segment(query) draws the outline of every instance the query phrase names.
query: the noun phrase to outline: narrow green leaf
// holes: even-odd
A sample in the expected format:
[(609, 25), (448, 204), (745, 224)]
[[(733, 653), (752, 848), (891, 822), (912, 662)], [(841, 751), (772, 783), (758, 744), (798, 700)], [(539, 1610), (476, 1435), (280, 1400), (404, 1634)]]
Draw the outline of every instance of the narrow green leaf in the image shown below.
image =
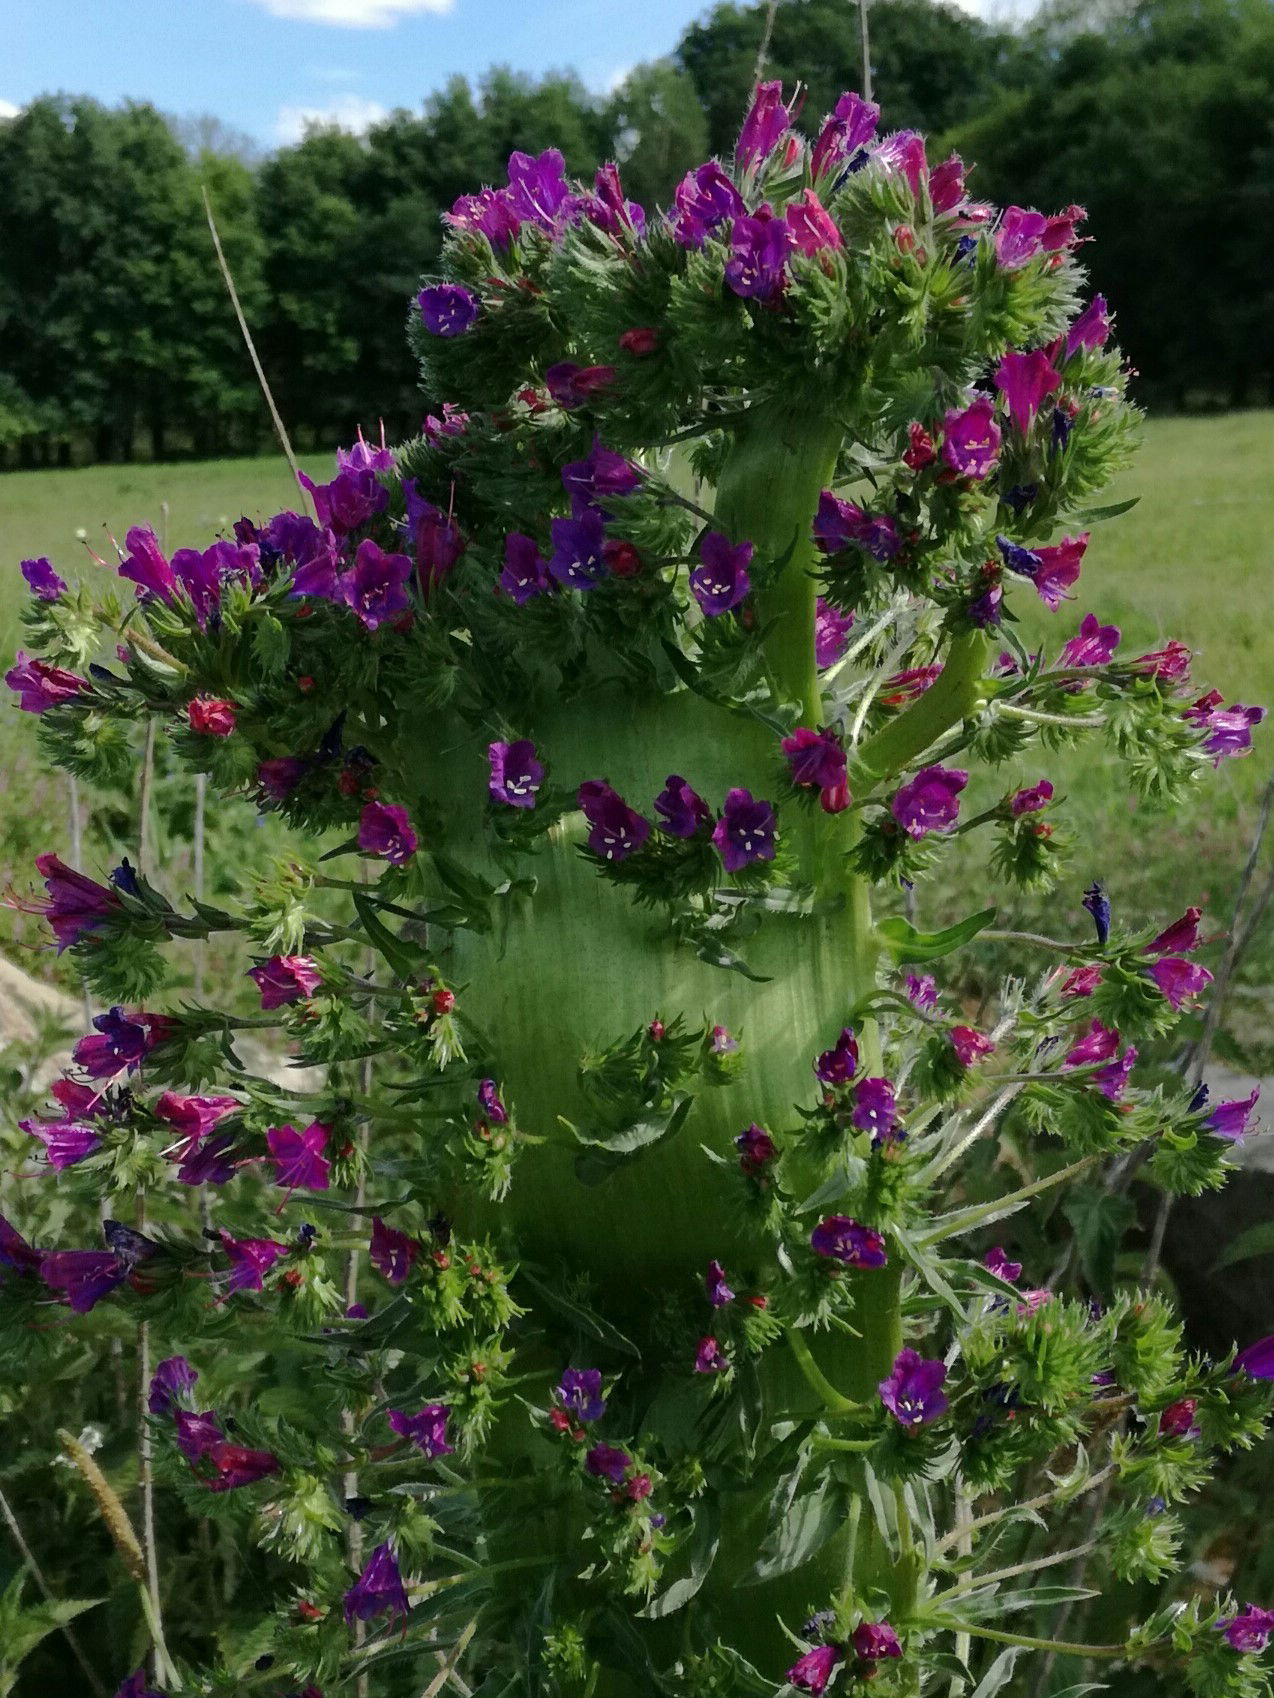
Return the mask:
[(524, 1264), (519, 1267), (517, 1278), (530, 1286), (541, 1300), (599, 1343), (638, 1359), (642, 1356), (639, 1348), (608, 1321), (583, 1304), (567, 1296), (559, 1283), (554, 1283), (540, 1277)]
[(876, 929), (877, 935), (898, 964), (929, 962), (945, 956), (968, 942), (994, 921), (997, 910), (990, 908), (973, 915), (951, 927), (937, 933), (922, 933), (901, 916), (888, 918), (878, 923)]
[(740, 1583), (744, 1586), (755, 1585), (800, 1568), (822, 1548), (844, 1522), (844, 1506), (839, 1492), (825, 1476), (812, 1490), (797, 1497), (783, 1517), (770, 1530), (757, 1561)]
[(380, 919), (370, 898), (360, 889), (352, 892), (354, 906), (368, 939), (383, 957), (398, 978), (408, 981), (418, 976), (426, 961), (425, 953), (420, 947), (405, 941), (391, 932)]
[(1242, 1233), (1224, 1249), (1213, 1265), (1214, 1273), (1239, 1262), (1274, 1253), (1274, 1221), (1265, 1221), (1254, 1226)]
[(1136, 496), (1120, 502), (1087, 509), (1077, 512), (1073, 517), (1080, 523), (1097, 523), (1117, 517), (1129, 511), (1139, 503), (1141, 496)]

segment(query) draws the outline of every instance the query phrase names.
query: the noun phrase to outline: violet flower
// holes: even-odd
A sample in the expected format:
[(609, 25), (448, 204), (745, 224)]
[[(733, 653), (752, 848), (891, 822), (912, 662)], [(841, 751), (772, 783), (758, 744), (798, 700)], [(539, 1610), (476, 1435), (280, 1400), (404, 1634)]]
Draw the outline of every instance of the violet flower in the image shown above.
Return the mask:
[(1098, 293), (1071, 326), (1066, 336), (1065, 353), (1068, 360), (1080, 349), (1094, 351), (1104, 346), (1110, 334), (1111, 322), (1105, 297)]
[(892, 171), (900, 172), (905, 178), (913, 196), (918, 198), (928, 174), (928, 169), (924, 138), (913, 130), (901, 130), (886, 136), (873, 152), (873, 161)]
[(94, 1128), (66, 1119), (46, 1121), (34, 1117), (18, 1121), (19, 1128), (44, 1143), (49, 1166), (59, 1172), (84, 1160), (96, 1153), (101, 1147), (101, 1137)]
[(123, 912), (122, 905), (114, 889), (97, 883), (65, 865), (55, 853), (45, 853), (36, 857), (35, 865), (45, 884), (48, 902), (30, 911), (41, 913), (48, 921), (56, 939), (59, 953), (77, 943), (85, 934), (96, 930)]
[(1078, 634), (1064, 645), (1059, 656), (1058, 666), (1093, 666), (1104, 665), (1110, 661), (1121, 638), (1120, 628), (1113, 625), (1102, 626), (1096, 615), (1089, 613), (1084, 617)]
[(386, 1224), (377, 1214), (373, 1219), (369, 1250), (369, 1260), (373, 1268), (393, 1286), (401, 1285), (406, 1281), (419, 1250), (417, 1242), (407, 1234)]
[(905, 989), (907, 997), (918, 1010), (926, 1011), (937, 1005), (937, 992), (936, 981), (932, 975), (916, 975), (908, 972), (905, 979)]
[(1253, 1114), (1260, 1095), (1260, 1087), (1256, 1086), (1246, 1099), (1231, 1099), (1218, 1103), (1204, 1121), (1204, 1125), (1213, 1135), (1238, 1144), (1253, 1128)]
[(282, 802), (290, 796), (310, 768), (311, 762), (300, 757), (285, 757), (272, 757), (262, 762), (257, 769), (256, 781), (265, 798), (275, 802)]
[(67, 583), (57, 574), (48, 558), (41, 557), (20, 561), (20, 572), (35, 599), (49, 602), (57, 601), (68, 589)]
[(175, 1407), (193, 1387), (199, 1378), (199, 1374), (184, 1356), (177, 1355), (160, 1361), (156, 1366), (148, 1387), (147, 1407), (149, 1412), (158, 1416), (173, 1415)]
[(224, 1184), (235, 1175), (237, 1164), (231, 1134), (216, 1134), (199, 1143), (187, 1145), (184, 1152), (174, 1152), (180, 1163), (176, 1176), (179, 1182), (191, 1186)]
[(660, 829), (669, 835), (681, 839), (692, 838), (705, 826), (712, 822), (713, 816), (710, 808), (681, 775), (671, 774), (667, 777), (664, 789), (655, 797), (653, 807), (660, 820)]
[(1093, 1065), (1109, 1061), (1117, 1053), (1120, 1037), (1118, 1030), (1107, 1027), (1096, 1017), (1091, 1023), (1088, 1033), (1073, 1045), (1063, 1059), (1062, 1066), (1068, 1068)]
[(454, 1452), (454, 1446), (447, 1442), (447, 1423), (451, 1413), (450, 1406), (443, 1404), (426, 1404), (416, 1415), (408, 1415), (400, 1411), (390, 1410), (387, 1417), (390, 1428), (399, 1435), (406, 1438), (430, 1461)]
[(810, 172), (814, 181), (844, 165), (852, 167), (875, 136), (881, 110), (875, 103), (863, 100), (856, 92), (848, 91), (840, 96), (831, 116), (824, 121), (811, 153)]
[(1237, 1354), (1232, 1367), (1232, 1372), (1245, 1374), (1250, 1378), (1258, 1380), (1274, 1380), (1274, 1334), (1253, 1343)]
[(410, 1608), (399, 1567), (390, 1544), (385, 1542), (375, 1548), (354, 1585), (345, 1592), (343, 1608), (346, 1624), (351, 1625), (356, 1620), (367, 1621), (384, 1614), (406, 1618)]
[(963, 411), (949, 410), (944, 417), (942, 455), (947, 466), (962, 476), (980, 480), (986, 478), (995, 467), (1002, 443), (1002, 435), (994, 416), (994, 403), (990, 397), (978, 394)]
[(686, 173), (674, 192), (674, 212), (669, 223), (675, 239), (683, 247), (699, 249), (710, 233), (745, 212), (745, 204), (736, 186), (716, 161), (710, 161)]
[(359, 818), (358, 846), (366, 853), (384, 858), (394, 866), (404, 865), (416, 853), (419, 839), (410, 822), (410, 817), (405, 807), (373, 801), (363, 807)]
[(1130, 663), (1140, 674), (1160, 682), (1171, 683), (1188, 680), (1193, 651), (1176, 639), (1170, 639), (1163, 648), (1140, 656)]
[(509, 205), (517, 218), (536, 225), (549, 234), (556, 234), (570, 193), (565, 177), (565, 162), (562, 154), (556, 148), (548, 148), (535, 157), (519, 150), (511, 154), (508, 164), (509, 188), (507, 192)]
[(834, 555), (853, 545), (859, 547), (882, 563), (886, 563), (896, 555), (902, 546), (902, 539), (894, 519), (888, 515), (873, 517), (857, 504), (837, 497), (829, 490), (822, 490), (811, 530), (814, 540), (821, 552)]
[(565, 587), (589, 591), (607, 576), (609, 571), (604, 551), (606, 539), (602, 514), (593, 509), (586, 509), (579, 518), (555, 518), (549, 523), (554, 550), (548, 564), (548, 570), (552, 577)]
[(887, 1078), (869, 1077), (859, 1081), (854, 1091), (854, 1106), (850, 1117), (852, 1125), (857, 1129), (871, 1134), (873, 1145), (877, 1147), (893, 1140), (898, 1124), (895, 1095), (892, 1083)]
[(773, 860), (775, 855), (776, 823), (773, 807), (769, 801), (755, 799), (746, 788), (734, 788), (727, 792), (722, 814), (713, 831), (712, 839), (727, 872), (734, 873), (755, 862)]
[(263, 1291), (265, 1277), (275, 1262), (289, 1253), (289, 1245), (277, 1241), (261, 1239), (235, 1239), (224, 1229), (220, 1229), (218, 1236), (222, 1247), (230, 1263), (230, 1271), (226, 1286), (226, 1293), (243, 1290)]
[(1103, 886), (1100, 882), (1095, 881), (1085, 892), (1080, 905), (1088, 912), (1093, 919), (1099, 946), (1104, 946), (1109, 938), (1112, 910)]
[[(452, 518), (419, 494), (415, 479), (403, 478), (402, 487), (406, 510), (406, 529), (413, 542), (417, 577), (426, 598), (442, 585), (467, 547), (467, 541)], [(387, 559), (398, 560), (402, 556), (392, 556)]]
[(1023, 1271), (1021, 1262), (1011, 1261), (1002, 1246), (994, 1246), (983, 1256), (983, 1265), (987, 1270), (1008, 1283), (1016, 1283)]
[(325, 1153), (332, 1127), (316, 1120), (299, 1133), (292, 1125), (269, 1129), (266, 1134), (267, 1145), (275, 1167), (276, 1183), (289, 1192), (298, 1189), (323, 1191), (329, 1188), (330, 1162)]
[(140, 1668), (125, 1680), (115, 1692), (114, 1698), (168, 1698), (168, 1695), (148, 1685), (145, 1668)]
[(629, 495), (641, 486), (642, 475), (638, 468), (622, 454), (604, 447), (599, 438), (595, 436), (588, 456), (583, 460), (567, 463), (562, 470), (562, 483), (571, 503), (572, 514), (578, 518), (586, 511), (599, 508), (604, 510), (605, 497)]
[(861, 1622), (851, 1636), (851, 1645), (855, 1654), (860, 1660), (868, 1663), (888, 1659), (900, 1658), (904, 1654), (896, 1632), (888, 1622)]
[(598, 1442), (585, 1455), (585, 1470), (594, 1478), (607, 1479), (616, 1484), (622, 1484), (632, 1461), (631, 1455), (621, 1449)]
[(781, 741), (781, 749), (787, 759), (793, 785), (804, 788), (819, 788), (824, 812), (831, 813), (841, 812), (851, 803), (847, 783), (847, 759), (845, 751), (836, 733), (830, 730), (816, 730), (801, 726)]
[(221, 1424), (213, 1410), (201, 1412), (179, 1408), (173, 1415), (175, 1439), (178, 1447), (187, 1460), (193, 1465), (202, 1459), (217, 1443), (224, 1442), (224, 1434)]
[(612, 863), (619, 863), (640, 848), (649, 836), (652, 827), (646, 818), (629, 807), (605, 780), (591, 780), (580, 785), (577, 794), (578, 804), (590, 828), (586, 843), (593, 853)]
[(780, 218), (743, 215), (735, 218), (731, 226), (731, 256), (724, 266), (724, 281), (731, 291), (742, 298), (771, 303), (781, 295), (787, 283), (786, 262), (792, 247), (792, 238), (787, 224)]
[(488, 792), (493, 801), (518, 809), (533, 809), (536, 804), (537, 794), (545, 776), (545, 768), (537, 758), (534, 742), (528, 739), (520, 739), (513, 742), (495, 741), (488, 746), (489, 775)]
[(521, 533), (514, 532), (506, 535), (504, 562), (499, 581), (501, 589), (518, 605), (522, 606), (535, 597), (548, 593), (552, 587), (548, 564), (540, 553), (533, 539)]
[[(329, 528), (335, 537), (341, 537), (359, 528), (388, 506), (389, 492), (372, 470), (347, 468), (327, 485), (317, 485), (304, 473), (298, 473), (298, 480), (310, 493), (320, 525)], [(330, 549), (318, 544), (306, 564), (319, 578), (327, 572)], [(300, 594), (300, 573), (293, 587)], [(320, 594), (325, 592), (315, 589), (304, 593)]]
[(805, 1653), (787, 1670), (784, 1678), (791, 1685), (802, 1691), (820, 1696), (825, 1690), (838, 1664), (844, 1660), (844, 1653), (840, 1647), (832, 1644), (825, 1644), (813, 1648)]
[(417, 295), (417, 302), (424, 327), (430, 334), (445, 338), (452, 338), (466, 333), (473, 327), (480, 313), (479, 302), (472, 292), (462, 285), (444, 283), (425, 288)]
[(723, 1307), (735, 1300), (736, 1294), (729, 1284), (723, 1266), (719, 1261), (714, 1260), (709, 1263), (705, 1278), (705, 1286), (709, 1303), (714, 1309)]
[(5, 683), (19, 698), (18, 706), (21, 711), (41, 714), (76, 699), (81, 694), (91, 690), (91, 684), (79, 675), (29, 656), (19, 648), (14, 666), (4, 675)]
[(501, 1097), (495, 1081), (485, 1077), (479, 1084), (477, 1094), (478, 1106), (483, 1117), (490, 1124), (502, 1126), (508, 1124), (509, 1118), (508, 1110)]
[(8, 1220), (0, 1214), (0, 1268), (7, 1268), (12, 1272), (25, 1274), (37, 1272), (44, 1257), (44, 1252), (31, 1246)]
[(699, 546), (700, 564), (691, 570), (689, 580), (690, 588), (703, 612), (709, 617), (716, 617), (738, 606), (750, 592), (751, 584), (747, 568), (753, 557), (753, 543), (746, 541), (734, 545), (722, 532), (710, 531), (702, 539)]
[(78, 1041), (72, 1052), (73, 1060), (92, 1079), (110, 1079), (122, 1072), (135, 1070), (154, 1043), (145, 1016), (130, 1018), (118, 1004), (92, 1020), (96, 1031)]
[(994, 378), (996, 386), (1005, 396), (1010, 416), (1024, 436), (1028, 433), (1044, 399), (1061, 386), (1061, 374), (1051, 365), (1047, 350), (1038, 349), (1025, 353), (1010, 350), (1004, 356)]
[(1041, 251), (1047, 220), (1037, 211), (1009, 205), (1002, 213), (996, 233), (996, 255), (998, 263), (1005, 269), (1016, 269), (1027, 263)]
[(1051, 801), (1054, 794), (1054, 788), (1050, 780), (1044, 779), (1032, 786), (1019, 789), (1010, 799), (1010, 813), (1016, 818), (1042, 811)]
[(942, 1360), (922, 1358), (914, 1349), (904, 1348), (895, 1359), (891, 1373), (878, 1387), (881, 1402), (903, 1428), (914, 1428), (937, 1420), (947, 1412), (949, 1405), (942, 1388), (946, 1375), (946, 1368)]
[(246, 975), (253, 979), (260, 992), (262, 1011), (269, 1011), (310, 997), (322, 982), (322, 976), (315, 961), (310, 957), (276, 955), (249, 970)]
[(766, 162), (790, 127), (788, 112), (783, 102), (781, 81), (758, 83), (749, 111), (745, 118), (735, 150), (738, 163), (743, 170), (755, 169)]
[(1187, 999), (1200, 993), (1213, 979), (1213, 974), (1206, 968), (1175, 956), (1162, 956), (1148, 968), (1149, 975), (1174, 1011), (1179, 1011)]
[(969, 781), (967, 771), (934, 765), (923, 769), (897, 791), (891, 802), (891, 814), (908, 835), (917, 840), (934, 831), (947, 831), (956, 825), (959, 811), (959, 796)]
[(561, 1407), (586, 1424), (600, 1420), (605, 1413), (606, 1401), (602, 1394), (602, 1375), (600, 1370), (567, 1368), (554, 1392)]
[(819, 1055), (814, 1064), (816, 1078), (828, 1085), (845, 1085), (851, 1082), (859, 1067), (859, 1050), (853, 1029), (843, 1028), (834, 1046)]
[(1274, 1631), (1274, 1611), (1264, 1609), (1249, 1603), (1236, 1615), (1217, 1621), (1217, 1629), (1222, 1631), (1232, 1649), (1242, 1654), (1259, 1654), (1265, 1650)]
[(694, 1363), (694, 1372), (704, 1374), (718, 1373), (727, 1371), (731, 1365), (717, 1338), (709, 1335), (701, 1338), (697, 1347)]
[(815, 658), (817, 667), (821, 670), (827, 669), (842, 657), (848, 645), (848, 635), (855, 622), (854, 612), (842, 612), (820, 596), (816, 604), (815, 633)]
[(880, 1233), (847, 1216), (834, 1214), (821, 1220), (811, 1232), (810, 1245), (815, 1254), (859, 1270), (874, 1270), (885, 1266), (888, 1258), (884, 1239)]
[(343, 586), (344, 599), (368, 631), (374, 631), (383, 623), (401, 616), (411, 607), (408, 586), (414, 568), (411, 559), (402, 553), (386, 554), (372, 538), (365, 538), (359, 545), (352, 570), (346, 576)]
[(1123, 1095), (1138, 1055), (1137, 1047), (1129, 1045), (1122, 1055), (1096, 1071), (1092, 1078), (1092, 1082), (1100, 1093), (1113, 1103), (1119, 1101)]
[(1186, 721), (1207, 733), (1202, 744), (1203, 751), (1212, 756), (1215, 767), (1224, 759), (1246, 756), (1252, 748), (1252, 729), (1264, 720), (1267, 711), (1264, 707), (1235, 704), (1225, 708), (1217, 692), (1209, 692), (1182, 715)]
[(62, 1293), (74, 1314), (89, 1313), (97, 1303), (129, 1278), (131, 1270), (110, 1251), (72, 1250), (46, 1253), (39, 1264), (40, 1277), (51, 1291)]
[(1037, 563), (1032, 580), (1039, 596), (1052, 611), (1056, 611), (1064, 598), (1068, 599), (1066, 592), (1078, 581), (1090, 533), (1085, 532), (1077, 537), (1064, 537), (1059, 544), (1039, 548), (1033, 551)]

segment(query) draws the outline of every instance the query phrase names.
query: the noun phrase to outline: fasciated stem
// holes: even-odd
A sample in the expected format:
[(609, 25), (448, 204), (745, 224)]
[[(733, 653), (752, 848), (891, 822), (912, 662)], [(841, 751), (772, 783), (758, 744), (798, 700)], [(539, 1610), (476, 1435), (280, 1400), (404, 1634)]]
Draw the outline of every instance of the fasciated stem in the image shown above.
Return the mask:
[(788, 1330), (787, 1337), (790, 1348), (804, 1378), (829, 1412), (838, 1415), (867, 1414), (865, 1406), (843, 1396), (827, 1379), (815, 1361), (807, 1343), (797, 1330)]

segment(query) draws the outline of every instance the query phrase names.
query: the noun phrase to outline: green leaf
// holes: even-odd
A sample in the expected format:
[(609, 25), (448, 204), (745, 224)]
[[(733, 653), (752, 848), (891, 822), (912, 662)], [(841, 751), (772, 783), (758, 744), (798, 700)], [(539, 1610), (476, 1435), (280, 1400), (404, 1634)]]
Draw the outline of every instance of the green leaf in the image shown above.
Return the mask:
[(1011, 1646), (1002, 1651), (996, 1658), (973, 1693), (971, 1698), (995, 1698), (1008, 1683), (1013, 1673), (1014, 1667), (1024, 1648), (1017, 1646)]
[(1117, 517), (1130, 510), (1138, 504), (1141, 498), (1137, 496), (1116, 503), (1078, 511), (1073, 517), (1080, 523), (1097, 523)]
[(1125, 1235), (1136, 1219), (1136, 1208), (1131, 1200), (1093, 1187), (1076, 1187), (1063, 1204), (1063, 1212), (1073, 1227), (1083, 1272), (1100, 1298), (1107, 1299), (1112, 1289), (1116, 1257)]
[(641, 1353), (638, 1347), (608, 1321), (581, 1303), (567, 1296), (559, 1285), (540, 1278), (523, 1265), (519, 1268), (517, 1278), (531, 1286), (540, 1299), (598, 1342), (627, 1355), (640, 1359)]
[(816, 1555), (844, 1522), (844, 1505), (839, 1492), (826, 1476), (810, 1491), (795, 1498), (781, 1518), (772, 1526), (756, 1562), (740, 1583), (744, 1586), (756, 1585), (799, 1568)]
[(680, 1130), (695, 1100), (692, 1094), (678, 1092), (666, 1111), (629, 1124), (617, 1131), (600, 1136), (585, 1135), (573, 1128), (576, 1138), (586, 1148), (576, 1157), (575, 1172), (581, 1183), (591, 1185), (603, 1182), (619, 1167), (637, 1158), (641, 1151), (662, 1140), (674, 1136)]
[(684, 1607), (700, 1590), (716, 1558), (720, 1545), (720, 1500), (708, 1496), (697, 1503), (694, 1510), (695, 1527), (689, 1550), (689, 1572), (673, 1581), (657, 1595), (639, 1614), (647, 1619), (661, 1619)]
[(696, 953), (698, 958), (711, 965), (738, 972), (744, 977), (755, 983), (769, 983), (769, 977), (754, 972), (743, 958), (711, 936), (700, 936), (696, 941)]
[(877, 936), (899, 964), (924, 963), (944, 957), (971, 940), (994, 921), (997, 910), (990, 908), (973, 915), (953, 926), (937, 933), (922, 933), (902, 917), (892, 917), (879, 922), (876, 927)]
[(730, 698), (715, 690), (705, 682), (691, 660), (670, 640), (664, 638), (662, 646), (675, 672), (689, 689), (714, 705), (730, 712), (747, 714), (754, 718), (777, 736), (785, 737), (791, 727), (782, 720), (746, 701)]
[(368, 939), (384, 958), (397, 977), (407, 982), (417, 977), (426, 963), (426, 953), (417, 945), (408, 942), (393, 934), (380, 920), (374, 904), (367, 894), (355, 889), (352, 893), (354, 906)]
[(1213, 1265), (1213, 1271), (1216, 1272), (1242, 1261), (1274, 1253), (1274, 1221), (1264, 1221), (1242, 1233), (1224, 1249)]

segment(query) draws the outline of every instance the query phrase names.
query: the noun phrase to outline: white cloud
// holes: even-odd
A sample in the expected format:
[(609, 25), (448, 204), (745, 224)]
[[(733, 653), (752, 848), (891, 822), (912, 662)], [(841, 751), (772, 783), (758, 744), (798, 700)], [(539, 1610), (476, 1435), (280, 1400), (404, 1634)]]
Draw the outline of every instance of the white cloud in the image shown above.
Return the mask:
[(254, 0), (275, 16), (300, 21), (356, 29), (385, 29), (393, 27), (401, 18), (418, 13), (446, 14), (453, 9), (454, 0)]
[(620, 66), (605, 77), (603, 84), (603, 92), (610, 96), (616, 93), (626, 80), (635, 67), (631, 62)]
[(342, 96), (326, 106), (283, 105), (279, 110), (275, 125), (277, 138), (285, 144), (300, 141), (309, 125), (333, 126), (359, 135), (388, 115), (388, 108), (373, 100), (351, 93)]
[(6, 99), (0, 98), (0, 120), (16, 117), (19, 113), (21, 109), (18, 105)]

